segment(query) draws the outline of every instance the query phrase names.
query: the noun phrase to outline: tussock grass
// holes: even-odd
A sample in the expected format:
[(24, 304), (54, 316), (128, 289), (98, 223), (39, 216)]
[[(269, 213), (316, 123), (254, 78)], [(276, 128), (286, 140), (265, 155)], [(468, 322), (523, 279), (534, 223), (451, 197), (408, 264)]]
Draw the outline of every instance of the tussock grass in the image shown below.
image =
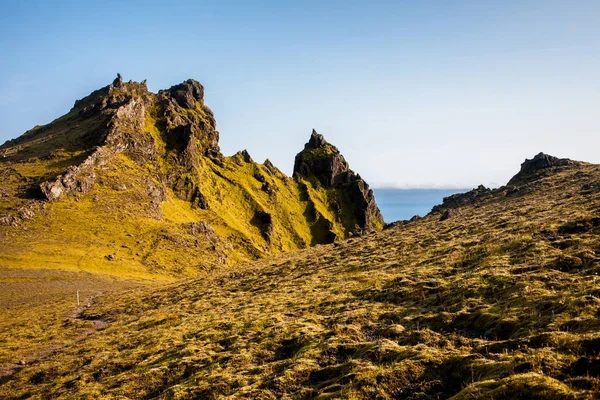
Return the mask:
[(600, 210), (600, 191), (581, 191), (581, 187), (600, 182), (600, 167), (587, 164), (560, 168), (530, 184), (532, 188), (519, 196), (499, 192), (485, 201), (462, 207), (460, 214), (441, 222), (438, 214), (371, 235), (209, 271), (204, 276), (159, 287), (145, 287), (123, 294), (101, 296), (84, 314), (107, 322), (109, 326), (23, 370), (0, 387), (2, 397), (261, 398), (384, 398), (407, 399), (436, 398), (563, 398), (584, 399), (599, 395), (600, 306), (600, 228), (593, 222)]

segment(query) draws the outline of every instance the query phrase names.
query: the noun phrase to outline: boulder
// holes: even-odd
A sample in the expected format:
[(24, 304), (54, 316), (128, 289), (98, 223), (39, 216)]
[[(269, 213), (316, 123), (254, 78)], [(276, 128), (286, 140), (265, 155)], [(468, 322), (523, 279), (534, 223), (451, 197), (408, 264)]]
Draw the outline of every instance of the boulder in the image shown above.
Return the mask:
[(123, 79), (121, 74), (119, 73), (117, 73), (117, 77), (114, 80), (112, 84), (113, 87), (121, 87), (123, 84)]
[(450, 208), (445, 210), (444, 210), (440, 218), (440, 221), (443, 221), (456, 216), (459, 215), (460, 215), (460, 213), (459, 209), (454, 208)]

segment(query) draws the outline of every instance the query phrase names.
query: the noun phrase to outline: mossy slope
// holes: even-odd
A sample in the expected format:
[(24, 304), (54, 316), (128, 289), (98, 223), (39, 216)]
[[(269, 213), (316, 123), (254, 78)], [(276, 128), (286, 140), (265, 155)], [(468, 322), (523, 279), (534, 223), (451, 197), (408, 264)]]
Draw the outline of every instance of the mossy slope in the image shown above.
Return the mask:
[(215, 118), (204, 102), (203, 87), (192, 79), (156, 94), (148, 92), (145, 83), (123, 82), (119, 76), (113, 83), (76, 102), (70, 113), (45, 126), (36, 128), (0, 147), (0, 244), (0, 265), (7, 267), (77, 269), (128, 276), (186, 275), (275, 253), (331, 242), (363, 227), (344, 210), (358, 210), (359, 205), (344, 204), (352, 199), (338, 196), (338, 190), (321, 188), (303, 180), (287, 177), (267, 160), (264, 164), (255, 163), (245, 150), (227, 158), (219, 150)]
[(87, 317), (106, 321), (110, 326), (34, 365), (27, 367), (0, 388), (2, 397), (161, 398), (278, 398), (485, 399), (592, 399), (600, 394), (600, 283), (600, 165), (576, 163), (540, 170), (515, 184), (459, 202), (455, 197), (454, 212), (443, 219), (437, 211), (420, 220), (398, 224), (382, 232), (304, 250), (280, 254), (160, 288), (143, 288), (124, 295), (114, 294), (101, 299), (84, 313)]

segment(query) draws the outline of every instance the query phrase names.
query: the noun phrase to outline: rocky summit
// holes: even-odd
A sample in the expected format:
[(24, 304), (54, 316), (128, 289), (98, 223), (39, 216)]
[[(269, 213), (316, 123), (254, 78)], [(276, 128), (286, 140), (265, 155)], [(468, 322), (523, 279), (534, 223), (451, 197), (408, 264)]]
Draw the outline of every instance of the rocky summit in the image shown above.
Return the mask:
[(108, 272), (169, 275), (192, 274), (224, 264), (231, 264), (283, 251), (332, 242), (349, 236), (382, 230), (383, 221), (369, 186), (351, 170), (339, 151), (314, 132), (305, 148), (297, 157), (293, 178), (286, 176), (269, 161), (259, 164), (244, 150), (230, 157), (221, 154), (215, 117), (204, 101), (204, 87), (191, 79), (155, 94), (148, 91), (146, 82), (125, 82), (120, 74), (112, 83), (77, 101), (68, 113), (47, 125), (35, 127), (21, 136), (0, 146), (0, 240), (6, 242), (0, 260), (5, 266), (17, 266), (36, 261), (47, 267), (58, 266)]
[(348, 164), (337, 148), (326, 141), (322, 135), (313, 130), (309, 141), (305, 146), (304, 150), (297, 154), (295, 159), (293, 176), (297, 179), (305, 179), (310, 181), (315, 185), (320, 185), (327, 189), (335, 189), (336, 198), (335, 203), (338, 210), (338, 220), (345, 225), (347, 231), (358, 233), (369, 233), (381, 229), (383, 225), (383, 218), (375, 201), (373, 192), (362, 178), (349, 168)]

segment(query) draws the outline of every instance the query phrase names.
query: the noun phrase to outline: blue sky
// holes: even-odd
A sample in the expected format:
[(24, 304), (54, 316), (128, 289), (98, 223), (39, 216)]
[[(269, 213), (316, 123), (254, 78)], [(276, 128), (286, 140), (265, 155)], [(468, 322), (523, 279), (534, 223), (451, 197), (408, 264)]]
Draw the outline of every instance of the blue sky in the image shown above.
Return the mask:
[(223, 152), (229, 155), (246, 148), (257, 162), (269, 158), (286, 173), (291, 173), (294, 158), (315, 128), (342, 151), (354, 169), (374, 186), (423, 187), (472, 187), (481, 183), (494, 186), (504, 184), (518, 169), (522, 160), (541, 151), (560, 156), (600, 163), (600, 4), (597, 0), (443, 1), (214, 1), (132, 1), (124, 2), (38, 1), (16, 2), (0, 0), (0, 143), (68, 112), (74, 101), (111, 82), (118, 71), (128, 80), (146, 80), (154, 92), (193, 77), (205, 86), (207, 104), (215, 111)]

